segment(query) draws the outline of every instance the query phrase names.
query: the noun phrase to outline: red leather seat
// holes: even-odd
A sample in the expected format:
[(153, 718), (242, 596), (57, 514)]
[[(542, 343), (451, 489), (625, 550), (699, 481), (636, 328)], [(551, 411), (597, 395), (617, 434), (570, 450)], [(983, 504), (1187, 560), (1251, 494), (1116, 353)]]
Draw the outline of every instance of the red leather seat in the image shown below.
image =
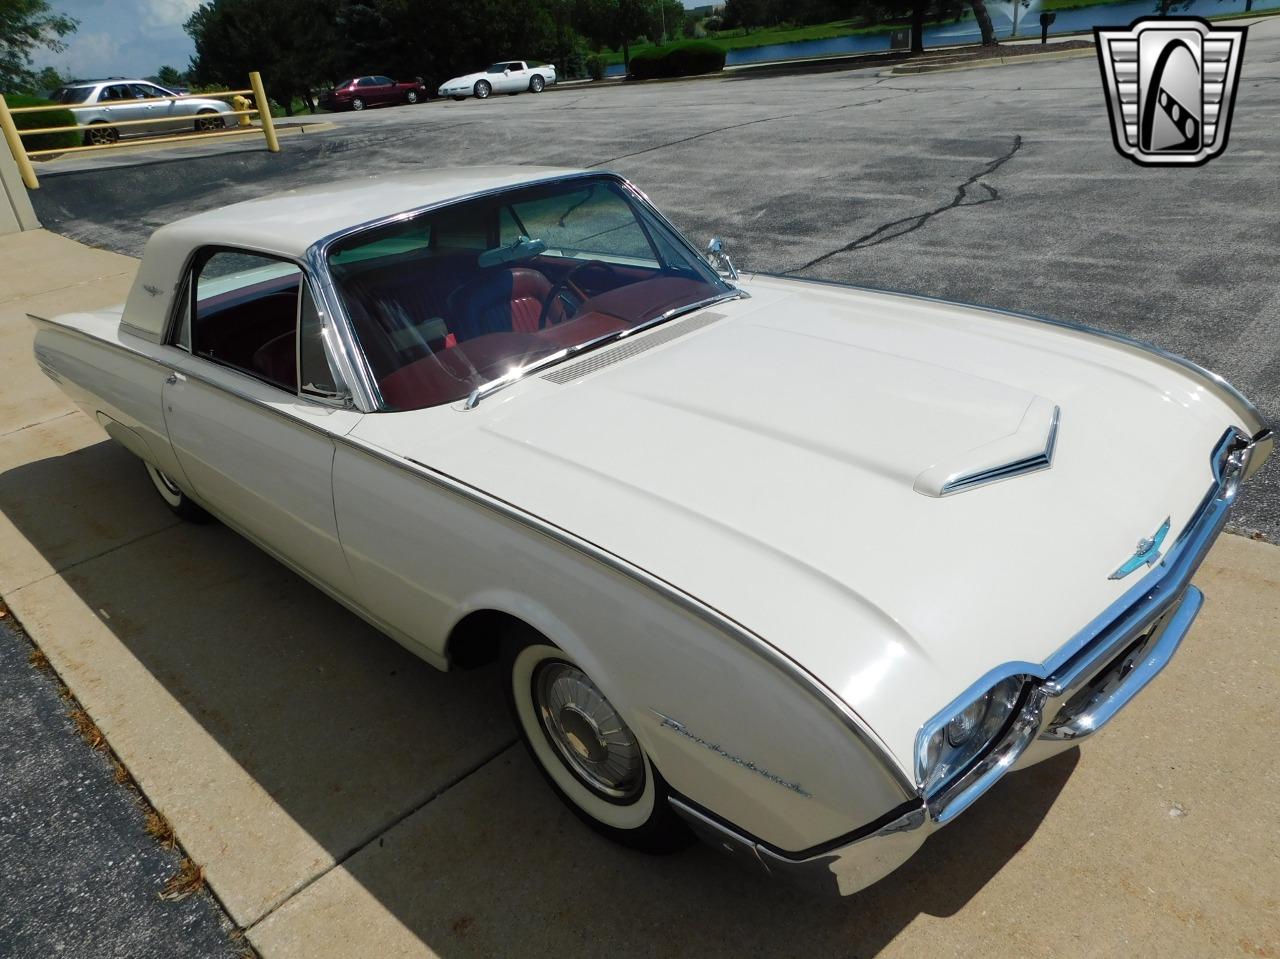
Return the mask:
[(460, 343), (488, 333), (503, 332), (536, 333), (544, 302), (552, 289), (552, 283), (539, 271), (523, 267), (488, 269), (479, 277), (454, 291), (448, 298), (449, 327)]

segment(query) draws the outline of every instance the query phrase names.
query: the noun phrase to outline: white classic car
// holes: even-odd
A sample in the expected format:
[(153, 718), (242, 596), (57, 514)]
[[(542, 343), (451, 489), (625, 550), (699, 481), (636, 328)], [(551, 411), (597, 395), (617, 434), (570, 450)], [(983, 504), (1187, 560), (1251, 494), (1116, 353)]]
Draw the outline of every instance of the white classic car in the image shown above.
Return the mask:
[(694, 832), (765, 872), (845, 894), (882, 878), (1009, 771), (1044, 759), (1095, 733), (1170, 660), (1202, 604), (1190, 578), (1224, 524), (1239, 487), (1271, 453), (1274, 439), (1251, 405), (1217, 376), (1153, 348), (1081, 327), (910, 296), (736, 272), (716, 243), (705, 259), (626, 181), (612, 174), (522, 167), (397, 175), (286, 193), (198, 215), (156, 230), (123, 308), (37, 320), (36, 360), (87, 413), (142, 460), (159, 496), (184, 518), (214, 515), (438, 668), (498, 660), (516, 724), (545, 779), (578, 816), (609, 837), (648, 851), (674, 849)]
[(438, 92), (439, 96), (461, 101), (471, 96), (484, 100), (494, 93), (514, 94), (524, 92), (541, 93), (545, 87), (556, 83), (557, 78), (554, 65), (520, 61), (501, 61), (491, 65), (484, 70), (451, 79), (440, 85)]

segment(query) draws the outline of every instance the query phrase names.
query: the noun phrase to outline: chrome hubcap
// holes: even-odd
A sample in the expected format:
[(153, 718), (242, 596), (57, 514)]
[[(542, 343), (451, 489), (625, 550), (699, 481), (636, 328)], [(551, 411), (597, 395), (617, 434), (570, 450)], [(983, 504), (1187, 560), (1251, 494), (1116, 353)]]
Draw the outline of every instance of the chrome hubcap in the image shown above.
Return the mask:
[(644, 767), (638, 742), (616, 711), (590, 679), (576, 667), (562, 661), (550, 661), (540, 665), (533, 678), (534, 705), (547, 738), (570, 771), (587, 786), (604, 798), (614, 802), (630, 802), (643, 791)]

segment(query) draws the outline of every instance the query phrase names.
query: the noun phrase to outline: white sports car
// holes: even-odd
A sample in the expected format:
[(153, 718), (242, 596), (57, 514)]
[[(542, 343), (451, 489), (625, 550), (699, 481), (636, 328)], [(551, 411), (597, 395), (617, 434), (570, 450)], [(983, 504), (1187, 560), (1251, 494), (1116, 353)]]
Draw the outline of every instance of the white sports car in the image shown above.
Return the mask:
[(219, 518), (433, 665), (467, 667), (498, 658), (515, 722), (548, 783), (587, 824), (643, 850), (671, 850), (696, 833), (762, 871), (846, 894), (883, 877), (1011, 770), (1039, 761), (1097, 732), (1162, 669), (1185, 637), (1203, 599), (1189, 580), (1224, 524), (1240, 484), (1262, 465), (1275, 441), (1250, 404), (1218, 377), (1154, 348), (1072, 325), (915, 297), (760, 275), (740, 278), (716, 243), (704, 258), (627, 181), (607, 173), (513, 167), (397, 175), (290, 192), (194, 216), (157, 230), (123, 308), (37, 320), (36, 359), (85, 412), (142, 459), (158, 494), (183, 518)]
[(494, 93), (514, 94), (524, 92), (540, 93), (548, 86), (558, 82), (554, 65), (520, 61), (501, 61), (491, 65), (484, 70), (451, 79), (438, 88), (438, 95), (460, 101), (472, 96), (478, 99), (486, 99)]

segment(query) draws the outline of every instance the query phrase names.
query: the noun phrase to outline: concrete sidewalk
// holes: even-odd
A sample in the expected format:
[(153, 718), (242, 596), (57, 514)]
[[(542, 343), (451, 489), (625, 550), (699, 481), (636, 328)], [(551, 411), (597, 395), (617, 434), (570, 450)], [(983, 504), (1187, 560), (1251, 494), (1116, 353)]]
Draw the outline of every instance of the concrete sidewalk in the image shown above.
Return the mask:
[(1221, 540), (1198, 578), (1209, 602), (1183, 650), (1161, 678), (1091, 746), (1011, 777), (895, 874), (849, 901), (816, 901), (744, 873), (706, 848), (667, 858), (647, 858), (596, 839), (551, 797), (514, 739), (492, 672), (437, 674), (223, 527), (174, 524), (131, 456), (112, 444), (35, 370), (25, 316), (121, 301), (136, 263), (43, 232), (0, 238), (0, 593), (84, 705), (264, 959), (500, 955), (884, 955), (1139, 956), (1269, 955), (1280, 951), (1280, 783), (1272, 760), (1280, 717), (1280, 548), (1232, 536)]

